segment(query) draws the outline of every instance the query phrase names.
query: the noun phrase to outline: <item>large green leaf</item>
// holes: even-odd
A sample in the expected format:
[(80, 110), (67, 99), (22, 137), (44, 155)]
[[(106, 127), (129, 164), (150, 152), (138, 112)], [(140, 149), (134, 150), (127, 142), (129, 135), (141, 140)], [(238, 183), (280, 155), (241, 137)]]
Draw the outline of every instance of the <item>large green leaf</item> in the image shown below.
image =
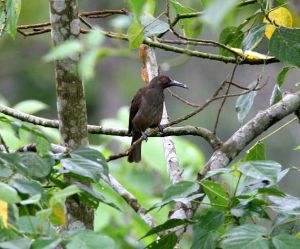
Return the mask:
[(23, 112), (25, 112), (29, 114), (33, 114), (42, 110), (44, 110), (48, 108), (48, 105), (38, 100), (25, 100), (21, 102), (20, 102), (13, 107), (13, 108)]
[(135, 18), (138, 18), (142, 12), (145, 1), (143, 0), (128, 0), (128, 2), (130, 9), (133, 13)]
[(70, 237), (70, 242), (66, 245), (66, 249), (115, 249), (117, 248), (113, 240), (107, 236), (101, 235), (89, 230), (83, 230), (78, 232), (75, 236)]
[(182, 181), (177, 183), (176, 183), (167, 188), (165, 192), (163, 197), (162, 202), (156, 204), (151, 208), (148, 211), (158, 207), (161, 207), (173, 201), (187, 202), (199, 197), (203, 195), (202, 194), (198, 195), (199, 194), (191, 195), (191, 194), (195, 193), (199, 188), (199, 184), (196, 183), (191, 181)]
[[(239, 121), (241, 125), (249, 112), (254, 102), (254, 99), (257, 93), (256, 91), (252, 91), (248, 93), (240, 96), (239, 96), (236, 102), (235, 107), (237, 113), (238, 121)], [(249, 90), (250, 89), (254, 87), (257, 83), (256, 81), (248, 85)]]
[(67, 197), (71, 196), (80, 192), (80, 190), (77, 186), (73, 185), (71, 185), (67, 187), (54, 193), (51, 198), (50, 201), (51, 206), (52, 206), (56, 203), (64, 203)]
[(248, 150), (246, 155), (244, 159), (246, 161), (261, 160), (265, 160), (266, 158), (266, 153), (265, 144), (259, 141), (257, 143)]
[(209, 210), (206, 214), (201, 216), (193, 227), (193, 243), (191, 248), (194, 249), (214, 249), (215, 247), (215, 240), (216, 236), (213, 232), (215, 231), (224, 223), (225, 219), (224, 213), (219, 211), (213, 210)]
[[(220, 34), (219, 38), (219, 42), (230, 47), (237, 48), (241, 48), (242, 42), (244, 37), (244, 33), (237, 27), (229, 26), (230, 27), (226, 27)], [(223, 48), (220, 48), (219, 50), (221, 55), (228, 56), (233, 56), (233, 53)]]
[(205, 9), (203, 15), (201, 16), (201, 20), (205, 23), (212, 27), (213, 29), (217, 29), (222, 23), (227, 14), (232, 10), (233, 10), (236, 5), (238, 1), (236, 0), (211, 0), (213, 1), (209, 1), (209, 3)]
[(235, 227), (231, 229), (221, 237), (225, 238), (224, 239), (221, 244), (223, 249), (254, 249), (252, 248), (259, 249), (269, 249), (267, 237), (267, 230), (263, 227), (259, 225), (250, 224), (246, 224), (241, 226)]
[(288, 67), (283, 67), (279, 74), (278, 73), (277, 80), (277, 84), (280, 86), (278, 87), (282, 87), (285, 82), (285, 79), (288, 73), (291, 69), (295, 69), (297, 67), (291, 66), (286, 66)]
[(259, 24), (259, 25), (252, 27), (245, 38), (242, 43), (242, 49), (245, 50), (252, 50), (256, 48), (263, 38), (265, 29), (265, 24)]
[(295, 236), (287, 234), (281, 234), (277, 236), (272, 238), (272, 242), (275, 248), (278, 249), (299, 249), (300, 247), (300, 239)]
[(14, 38), (17, 32), (17, 25), (20, 12), (21, 8), (21, 0), (7, 0), (6, 6), (7, 16), (7, 20), (6, 27), (7, 33), (11, 35)]
[(169, 220), (168, 220), (164, 223), (153, 228), (144, 235), (141, 239), (145, 238), (146, 237), (160, 232), (165, 231), (169, 229), (185, 225), (189, 225), (190, 224), (195, 223), (195, 221), (184, 219), (171, 219)]
[[(202, 30), (202, 26), (199, 20), (199, 18), (187, 18), (179, 20), (179, 26), (182, 30), (184, 34), (186, 37), (195, 38), (200, 34)], [(194, 9), (183, 5), (177, 1), (175, 0), (171, 0), (171, 3), (174, 9), (178, 15), (183, 14), (187, 14), (197, 12)]]
[(31, 248), (32, 249), (54, 249), (59, 247), (57, 247), (61, 241), (61, 239), (59, 238), (38, 238), (32, 243)]
[(270, 41), (269, 47), (270, 55), (274, 56), (282, 62), (283, 62), (294, 65), (298, 67), (300, 67), (300, 51), (299, 47), (300, 33), (300, 29), (295, 29), (280, 27), (281, 28), (276, 28), (275, 32), (274, 32)]
[(228, 194), (225, 189), (223, 184), (215, 182), (208, 180), (203, 180), (201, 184), (203, 187), (204, 192), (206, 193), (209, 199), (212, 206), (217, 209), (221, 209), (223, 210), (228, 208), (229, 203), (229, 199)]
[(22, 233), (34, 234), (40, 236), (50, 236), (54, 234), (54, 230), (49, 223), (50, 222), (45, 222), (40, 219), (40, 218), (33, 216), (25, 215), (27, 216), (21, 216), (17, 221), (17, 223), (18, 231)]
[(271, 207), (270, 208), (277, 212), (293, 215), (300, 215), (300, 199), (292, 196), (279, 197), (277, 196), (269, 196), (269, 200), (274, 204), (269, 206)]
[(128, 31), (128, 33), (127, 31), (129, 42), (129, 46), (131, 49), (138, 48), (143, 41), (144, 37), (143, 36), (143, 27), (139, 22), (135, 21), (129, 26)]
[(278, 178), (279, 174), (281, 171), (281, 165), (278, 163), (273, 161), (263, 160), (259, 160), (255, 161), (249, 161), (244, 163), (239, 167), (239, 171), (243, 173), (244, 175), (260, 180), (266, 180), (270, 182), (271, 184), (275, 184), (278, 182)]
[(31, 239), (27, 238), (19, 238), (21, 239), (9, 240), (11, 241), (0, 242), (0, 248), (3, 249), (29, 249), (31, 245), (32, 241)]
[(175, 233), (170, 233), (156, 241), (153, 242), (144, 248), (145, 249), (174, 249), (174, 247), (176, 244), (178, 239)]
[(25, 167), (28, 175), (35, 178), (43, 178), (49, 175), (50, 171), (51, 171), (51, 167), (48, 162), (44, 159), (40, 157), (35, 153), (28, 152), (26, 153), (20, 153), (20, 161)]
[(43, 189), (41, 185), (36, 181), (29, 179), (23, 179), (19, 178), (21, 179), (15, 179), (10, 181), (9, 184), (16, 189), (21, 193), (30, 195), (31, 196), (37, 195), (38, 194), (42, 195), (43, 193)]
[(7, 201), (5, 202), (12, 203), (16, 203), (22, 200), (20, 198), (18, 195), (17, 191), (15, 189), (4, 183), (0, 182), (0, 200)]
[(169, 27), (168, 23), (162, 21), (149, 15), (144, 15), (139, 19), (141, 19), (141, 23), (144, 27), (144, 29), (143, 31), (145, 36), (148, 37), (152, 36), (153, 35), (163, 33), (169, 29)]

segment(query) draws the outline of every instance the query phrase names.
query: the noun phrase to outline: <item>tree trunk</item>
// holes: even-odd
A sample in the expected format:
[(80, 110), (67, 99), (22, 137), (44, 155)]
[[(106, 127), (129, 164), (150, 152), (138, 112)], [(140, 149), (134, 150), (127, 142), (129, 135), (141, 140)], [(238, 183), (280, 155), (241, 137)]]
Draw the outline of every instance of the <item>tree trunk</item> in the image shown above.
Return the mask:
[[(75, 55), (68, 58), (55, 61), (56, 88), (57, 100), (57, 108), (59, 123), (59, 128), (61, 139), (61, 144), (69, 148), (74, 149), (81, 146), (88, 146), (87, 127), (87, 114), (85, 97), (83, 83), (78, 73), (77, 67), (79, 60), (79, 55)], [(50, 0), (50, 16), (52, 31), (51, 33), (54, 46), (56, 46), (68, 40), (77, 39), (79, 38), (80, 30), (80, 21), (78, 17), (78, 10), (76, 0)], [(91, 228), (93, 223), (93, 214), (92, 210), (68, 198), (67, 203), (67, 209), (68, 225), (69, 229), (81, 227), (87, 227)], [(72, 179), (67, 178), (66, 181), (72, 182)]]

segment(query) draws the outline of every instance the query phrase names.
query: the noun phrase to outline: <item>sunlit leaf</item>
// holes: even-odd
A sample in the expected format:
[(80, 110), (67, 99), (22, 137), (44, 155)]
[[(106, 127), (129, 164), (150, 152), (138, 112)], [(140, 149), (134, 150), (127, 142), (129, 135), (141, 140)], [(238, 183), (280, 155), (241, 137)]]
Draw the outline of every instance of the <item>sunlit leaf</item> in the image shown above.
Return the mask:
[(261, 160), (265, 160), (266, 158), (266, 150), (265, 145), (264, 143), (259, 141), (260, 142), (255, 143), (255, 145), (253, 146), (248, 150), (246, 155), (244, 159), (246, 161)]
[(274, 204), (269, 206), (269, 207), (277, 212), (279, 212), (292, 215), (300, 215), (300, 199), (292, 196), (279, 197), (277, 196), (269, 196), (269, 200)]
[(263, 160), (259, 161), (259, 160), (255, 161), (249, 161), (244, 163), (239, 167), (239, 171), (241, 171), (244, 175), (260, 180), (266, 180), (270, 182), (272, 184), (276, 184), (278, 180), (278, 176), (281, 171), (282, 166), (278, 163), (273, 161)]
[(227, 249), (256, 248), (257, 249), (269, 249), (268, 242), (266, 238), (267, 234), (267, 230), (263, 227), (259, 225), (249, 224), (245, 224), (247, 225), (242, 225), (231, 229), (226, 233), (223, 236), (224, 239), (221, 244), (222, 244), (222, 248)]
[(236, 0), (211, 0), (213, 1), (209, 1), (209, 3), (205, 9), (203, 15), (201, 16), (201, 20), (205, 23), (212, 27), (213, 29), (217, 29), (220, 26), (224, 19), (227, 14), (232, 10), (233, 10), (236, 5), (238, 1)]
[(48, 105), (38, 100), (26, 100), (21, 102), (20, 102), (13, 107), (13, 108), (23, 112), (25, 112), (29, 114), (33, 114), (42, 110), (44, 110), (48, 108)]
[(128, 31), (129, 46), (131, 49), (138, 48), (143, 41), (144, 37), (143, 36), (143, 27), (140, 23), (135, 21), (129, 26)]
[[(256, 91), (252, 91), (248, 93), (240, 96), (239, 96), (236, 102), (235, 107), (236, 110), (239, 123), (242, 124), (244, 120), (249, 112), (254, 102), (254, 99), (257, 93)], [(257, 83), (258, 82), (253, 82), (247, 86), (250, 89), (254, 87)]]
[(242, 43), (242, 49), (245, 50), (252, 50), (256, 48), (263, 38), (264, 33), (265, 29), (265, 24), (261, 24), (256, 26), (255, 26), (249, 30), (249, 31)]
[(52, 211), (51, 216), (51, 220), (56, 224), (62, 225), (65, 226), (67, 221), (65, 213), (66, 213), (65, 206), (63, 203), (57, 202), (52, 205), (51, 206)]
[(133, 13), (136, 19), (137, 18), (138, 18), (142, 12), (143, 8), (143, 6), (145, 2), (144, 0), (128, 0), (128, 2), (130, 9)]
[(1, 221), (0, 223), (2, 223), (5, 229), (6, 228), (8, 227), (8, 202), (1, 200), (0, 201), (0, 217)]
[(295, 236), (287, 234), (281, 234), (274, 237), (272, 238), (272, 242), (275, 248), (278, 249), (296, 249), (300, 248), (300, 239)]
[(270, 39), (269, 50), (271, 55), (273, 55), (282, 62), (294, 65), (298, 67), (300, 67), (300, 51), (299, 47), (298, 42), (300, 38), (300, 29), (278, 28), (277, 28), (272, 36), (271, 41)]
[(93, 27), (93, 28), (88, 34), (86, 38), (87, 43), (88, 47), (93, 47), (98, 46), (104, 42), (105, 38), (104, 34), (102, 32), (101, 28), (97, 27)]
[(5, 201), (9, 203), (16, 203), (22, 200), (20, 198), (18, 195), (17, 191), (13, 188), (6, 184), (2, 182), (0, 182), (0, 200)]
[(7, 18), (7, 22), (6, 27), (7, 33), (11, 35), (14, 38), (17, 32), (17, 25), (20, 12), (21, 8), (21, 0), (7, 0), (6, 4)]
[(73, 185), (71, 185), (67, 187), (54, 193), (50, 200), (50, 204), (59, 203), (57, 202), (61, 203), (65, 202), (66, 198), (75, 194), (79, 193), (80, 191), (80, 190), (77, 186)]
[[(220, 34), (219, 38), (219, 42), (230, 47), (236, 48), (240, 48), (241, 47), (244, 36), (244, 34), (239, 28), (230, 26), (231, 27), (226, 27)], [(219, 50), (221, 55), (228, 56), (233, 56), (233, 53), (223, 48), (220, 48)]]
[(217, 209), (223, 209), (221, 210), (227, 209), (227, 208), (229, 204), (229, 198), (228, 194), (225, 189), (223, 184), (215, 182), (208, 180), (204, 180), (201, 184), (203, 187), (204, 192), (205, 192), (209, 199), (212, 206)]
[[(280, 7), (270, 11), (268, 14), (269, 19), (274, 22), (277, 25), (285, 27), (292, 27), (293, 23), (293, 19), (291, 14), (289, 10), (287, 8), (283, 7)], [(267, 24), (265, 31), (265, 34), (268, 39), (272, 39), (271, 38), (276, 28), (276, 26), (272, 24), (270, 24), (269, 20), (265, 17), (263, 21), (264, 23), (268, 23)]]
[(141, 19), (141, 23), (144, 27), (144, 31), (143, 31), (145, 36), (149, 37), (153, 35), (162, 33), (168, 30), (169, 28), (169, 27), (168, 23), (162, 21), (149, 15), (142, 15), (140, 21)]
[(55, 60), (67, 58), (72, 56), (76, 55), (83, 50), (83, 46), (80, 42), (79, 40), (69, 40), (53, 48), (47, 55), (43, 57), (43, 60), (46, 62), (54, 61)]

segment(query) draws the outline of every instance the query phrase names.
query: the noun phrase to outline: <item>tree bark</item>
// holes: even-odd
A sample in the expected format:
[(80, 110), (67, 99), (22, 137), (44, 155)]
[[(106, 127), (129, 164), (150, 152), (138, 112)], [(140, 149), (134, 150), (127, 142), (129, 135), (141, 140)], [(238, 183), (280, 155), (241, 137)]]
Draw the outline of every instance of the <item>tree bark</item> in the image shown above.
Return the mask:
[[(57, 108), (59, 123), (59, 128), (61, 139), (61, 145), (73, 149), (83, 146), (88, 146), (87, 127), (87, 114), (85, 97), (83, 83), (78, 73), (77, 66), (80, 58), (78, 54), (55, 61), (56, 90), (57, 98)], [(62, 43), (69, 40), (78, 39), (80, 32), (80, 21), (78, 17), (78, 10), (76, 0), (50, 0), (50, 5), (51, 35), (54, 46), (60, 45)], [(93, 221), (93, 213), (92, 209), (70, 199), (66, 201), (68, 224), (69, 229), (76, 228), (92, 227)], [(65, 178), (66, 181), (71, 182), (73, 181), (69, 178)]]

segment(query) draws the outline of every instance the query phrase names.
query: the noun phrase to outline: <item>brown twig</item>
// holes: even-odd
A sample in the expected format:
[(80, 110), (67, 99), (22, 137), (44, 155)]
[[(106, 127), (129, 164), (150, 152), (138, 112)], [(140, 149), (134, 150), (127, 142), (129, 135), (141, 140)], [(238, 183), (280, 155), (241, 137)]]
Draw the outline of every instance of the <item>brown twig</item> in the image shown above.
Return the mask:
[(123, 8), (124, 9), (116, 10), (102, 10), (86, 12), (82, 12), (78, 15), (82, 17), (93, 18), (104, 18), (109, 16), (118, 14), (123, 15), (128, 15), (129, 13), (127, 9)]
[(191, 102), (187, 100), (182, 97), (181, 97), (175, 93), (170, 89), (167, 89), (169, 94), (173, 97), (174, 97), (184, 103), (192, 107), (199, 107), (199, 105)]
[[(226, 101), (226, 97), (224, 98), (223, 98), (217, 113), (217, 116), (214, 128), (213, 133), (216, 134), (216, 132), (219, 120), (221, 113), (221, 111)], [(231, 75), (229, 83), (230, 82), (232, 82), (237, 68), (238, 66), (238, 62), (234, 67)], [(229, 95), (227, 94), (229, 93), (231, 84), (228, 84), (225, 95)], [(226, 83), (228, 83), (227, 81)]]

